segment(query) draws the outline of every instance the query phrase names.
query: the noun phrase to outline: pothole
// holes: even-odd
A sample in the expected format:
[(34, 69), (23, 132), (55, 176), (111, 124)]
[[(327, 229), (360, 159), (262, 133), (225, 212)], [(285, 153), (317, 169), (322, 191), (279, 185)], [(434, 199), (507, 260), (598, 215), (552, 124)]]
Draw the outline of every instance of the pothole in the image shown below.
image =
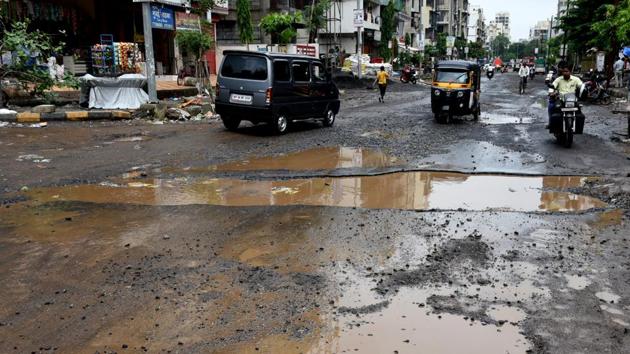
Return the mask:
[(186, 205), (203, 204), (227, 206), (274, 206), (297, 205), (344, 207), (355, 207), (371, 209), (503, 211), (538, 212), (576, 212), (606, 207), (606, 203), (598, 199), (566, 192), (565, 189), (581, 187), (587, 178), (564, 176), (528, 177), (489, 175), (475, 175), (435, 172), (402, 172), (375, 176), (278, 180), (202, 179), (181, 178), (171, 179), (147, 179), (140, 183), (132, 182), (125, 185), (83, 185), (35, 189), (27, 194), (37, 201), (77, 201), (99, 203), (157, 205)]

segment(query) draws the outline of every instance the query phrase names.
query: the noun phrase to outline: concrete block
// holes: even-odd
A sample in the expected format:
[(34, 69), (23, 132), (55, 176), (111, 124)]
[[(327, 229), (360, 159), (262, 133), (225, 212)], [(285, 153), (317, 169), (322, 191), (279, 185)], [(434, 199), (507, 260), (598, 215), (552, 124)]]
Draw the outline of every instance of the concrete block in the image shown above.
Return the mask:
[(38, 113), (27, 112), (17, 113), (17, 121), (21, 123), (33, 123), (40, 122), (41, 115)]
[(89, 120), (108, 119), (112, 118), (112, 111), (88, 111), (88, 116)]
[(66, 120), (66, 116), (65, 112), (56, 112), (52, 113), (42, 113), (40, 117), (42, 122), (43, 121), (62, 121)]
[(56, 107), (53, 105), (47, 104), (43, 104), (45, 105), (39, 105), (32, 108), (31, 111), (34, 113), (52, 113), (56, 111)]
[(75, 111), (71, 112), (66, 112), (66, 119), (72, 121), (74, 121), (87, 120), (89, 116), (88, 111)]

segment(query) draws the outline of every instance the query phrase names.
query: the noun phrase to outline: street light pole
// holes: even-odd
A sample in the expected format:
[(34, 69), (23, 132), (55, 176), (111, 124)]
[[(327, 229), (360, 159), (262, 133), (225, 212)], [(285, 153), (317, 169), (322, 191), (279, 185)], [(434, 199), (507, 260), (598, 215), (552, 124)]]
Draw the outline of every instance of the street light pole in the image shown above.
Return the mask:
[(150, 102), (158, 102), (157, 91), (154, 53), (152, 31), (152, 27), (151, 2), (143, 2), (142, 5), (144, 38), (146, 62), (146, 71), (148, 86), (148, 93)]

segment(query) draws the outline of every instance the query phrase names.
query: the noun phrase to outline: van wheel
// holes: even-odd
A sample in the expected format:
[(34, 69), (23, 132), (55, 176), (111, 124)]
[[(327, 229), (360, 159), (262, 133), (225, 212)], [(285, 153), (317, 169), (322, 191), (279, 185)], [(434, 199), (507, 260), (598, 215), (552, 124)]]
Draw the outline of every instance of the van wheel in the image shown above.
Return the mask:
[(328, 111), (327, 109), (326, 115), (323, 121), (323, 125), (326, 127), (332, 127), (335, 121), (336, 117), (334, 111), (329, 109)]
[(284, 134), (287, 132), (289, 123), (288, 117), (284, 114), (283, 113), (275, 116), (271, 123), (272, 127), (272, 130), (277, 134)]
[(224, 127), (228, 130), (233, 131), (237, 130), (241, 122), (241, 120), (239, 119), (235, 119), (228, 117), (221, 117)]

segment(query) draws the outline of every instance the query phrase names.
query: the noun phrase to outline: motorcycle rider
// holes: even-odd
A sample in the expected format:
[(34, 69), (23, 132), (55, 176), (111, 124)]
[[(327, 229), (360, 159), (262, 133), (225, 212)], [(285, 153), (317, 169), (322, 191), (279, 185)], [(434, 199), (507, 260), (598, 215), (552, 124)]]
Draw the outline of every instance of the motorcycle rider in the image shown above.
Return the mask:
[[(560, 96), (561, 95), (571, 93), (577, 93), (580, 88), (582, 87), (583, 83), (578, 77), (571, 75), (571, 69), (567, 66), (559, 67), (561, 76), (556, 79), (552, 84), (552, 85)], [(551, 125), (551, 120), (553, 112), (556, 107), (556, 99), (555, 95), (550, 95), (549, 99), (548, 112), (548, 122), (547, 129), (549, 129)]]
[(486, 76), (487, 74), (488, 79), (490, 79), (491, 80), (494, 75), (495, 67), (493, 65), (489, 65), (487, 69)]
[(521, 66), (519, 70), (519, 76), (523, 83), (524, 88), (526, 87), (527, 83), (527, 79), (529, 75), (530, 74), (529, 69), (526, 65), (521, 65)]

